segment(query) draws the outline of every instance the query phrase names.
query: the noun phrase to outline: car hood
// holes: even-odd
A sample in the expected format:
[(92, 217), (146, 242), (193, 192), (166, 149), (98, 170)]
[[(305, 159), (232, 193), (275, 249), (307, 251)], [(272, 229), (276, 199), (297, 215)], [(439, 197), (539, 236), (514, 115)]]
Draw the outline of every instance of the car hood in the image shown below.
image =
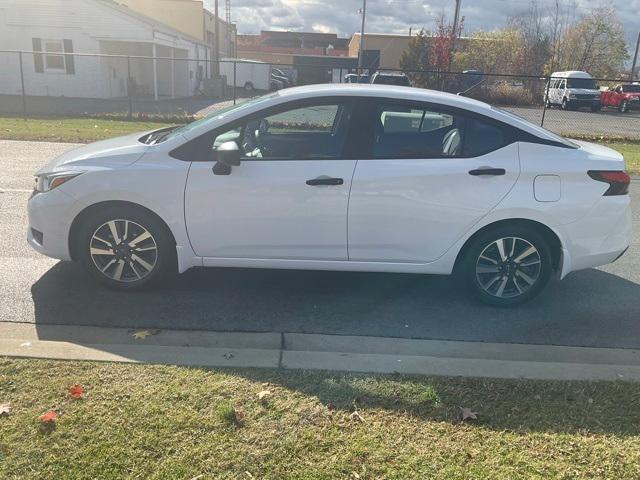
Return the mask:
[(78, 147), (68, 151), (57, 157), (36, 173), (38, 174), (47, 173), (64, 170), (71, 170), (84, 167), (89, 165), (94, 166), (113, 167), (130, 165), (139, 159), (150, 147), (140, 142), (139, 139), (148, 132), (141, 132), (96, 142)]

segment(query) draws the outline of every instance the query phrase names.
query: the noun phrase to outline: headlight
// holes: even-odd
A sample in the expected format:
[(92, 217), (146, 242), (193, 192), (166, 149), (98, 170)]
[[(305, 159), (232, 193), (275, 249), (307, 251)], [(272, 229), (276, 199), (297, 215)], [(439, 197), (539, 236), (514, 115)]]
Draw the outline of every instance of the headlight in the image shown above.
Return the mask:
[(57, 172), (55, 173), (36, 175), (34, 194), (46, 192), (54, 189), (85, 172)]

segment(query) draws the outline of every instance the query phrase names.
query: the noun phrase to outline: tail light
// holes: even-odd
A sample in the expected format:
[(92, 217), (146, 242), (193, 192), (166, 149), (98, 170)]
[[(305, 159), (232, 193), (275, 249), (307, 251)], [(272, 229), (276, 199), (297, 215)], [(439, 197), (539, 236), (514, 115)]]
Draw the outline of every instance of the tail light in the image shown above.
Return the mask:
[(592, 179), (609, 184), (609, 188), (605, 191), (604, 196), (627, 195), (629, 191), (630, 177), (625, 171), (609, 171), (591, 170), (587, 172)]

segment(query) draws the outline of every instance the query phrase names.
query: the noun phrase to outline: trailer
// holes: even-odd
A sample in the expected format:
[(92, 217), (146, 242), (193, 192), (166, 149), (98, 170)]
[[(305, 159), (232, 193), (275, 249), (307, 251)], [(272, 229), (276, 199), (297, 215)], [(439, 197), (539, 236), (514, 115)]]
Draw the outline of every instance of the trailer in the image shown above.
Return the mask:
[(244, 88), (248, 93), (255, 90), (268, 91), (271, 89), (271, 64), (253, 60), (230, 58), (224, 58), (220, 60), (220, 75), (225, 76), (227, 86), (234, 86), (234, 77), (236, 87)]

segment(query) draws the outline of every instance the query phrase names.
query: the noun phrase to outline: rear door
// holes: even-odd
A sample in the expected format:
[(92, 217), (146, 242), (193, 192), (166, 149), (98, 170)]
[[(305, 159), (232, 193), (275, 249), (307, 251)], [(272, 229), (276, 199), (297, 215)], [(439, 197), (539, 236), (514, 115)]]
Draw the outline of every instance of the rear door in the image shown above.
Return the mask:
[(520, 172), (518, 149), (510, 129), (487, 118), (433, 104), (413, 103), (397, 100), (377, 100), (363, 105), (362, 117), (369, 120), (361, 129), (368, 132), (367, 147), (359, 157), (352, 184), (349, 205), (348, 230), (349, 261), (426, 263), (438, 259), (466, 232), (502, 200), (513, 186)]

